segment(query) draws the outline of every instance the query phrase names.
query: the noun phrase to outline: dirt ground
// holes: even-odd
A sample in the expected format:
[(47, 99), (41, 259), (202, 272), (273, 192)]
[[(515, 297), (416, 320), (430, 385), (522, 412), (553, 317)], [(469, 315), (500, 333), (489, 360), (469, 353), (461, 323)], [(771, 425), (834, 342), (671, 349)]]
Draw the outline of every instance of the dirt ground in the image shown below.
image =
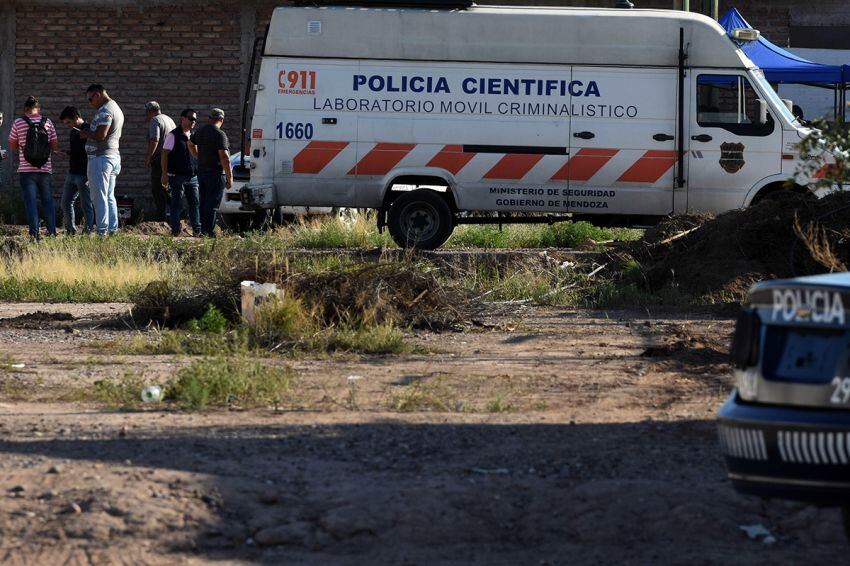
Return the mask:
[[(157, 410), (119, 412), (66, 400), (67, 391), (128, 372), (140, 373), (154, 383), (188, 362), (176, 356), (115, 356), (92, 342), (128, 338), (135, 332), (114, 322), (128, 305), (4, 305), (0, 306), (0, 466), (0, 562), (28, 564), (148, 563), (391, 564), (678, 564), (845, 563), (848, 553), (838, 511), (738, 496), (728, 482), (716, 439), (714, 414), (733, 386), (725, 356), (734, 313), (674, 310), (601, 312), (508, 305), (476, 322), (468, 332), (417, 332), (411, 339), (433, 353), (387, 357), (335, 356), (288, 360), (297, 377), (297, 395), (290, 406), (257, 410), (221, 410), (198, 413)], [(764, 525), (776, 542), (748, 538), (741, 526)]]

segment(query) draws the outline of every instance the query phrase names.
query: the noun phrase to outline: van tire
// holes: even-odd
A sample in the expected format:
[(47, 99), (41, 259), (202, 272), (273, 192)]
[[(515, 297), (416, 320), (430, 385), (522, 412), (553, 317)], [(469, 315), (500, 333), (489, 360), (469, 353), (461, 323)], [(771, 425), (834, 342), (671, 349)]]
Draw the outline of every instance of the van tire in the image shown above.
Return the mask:
[(390, 208), (387, 221), (389, 232), (396, 244), (403, 248), (413, 248), (425, 250), (432, 250), (437, 248), (449, 238), (453, 230), (454, 221), (452, 212), (449, 206), (441, 195), (428, 189), (408, 192), (403, 194), (394, 200)]

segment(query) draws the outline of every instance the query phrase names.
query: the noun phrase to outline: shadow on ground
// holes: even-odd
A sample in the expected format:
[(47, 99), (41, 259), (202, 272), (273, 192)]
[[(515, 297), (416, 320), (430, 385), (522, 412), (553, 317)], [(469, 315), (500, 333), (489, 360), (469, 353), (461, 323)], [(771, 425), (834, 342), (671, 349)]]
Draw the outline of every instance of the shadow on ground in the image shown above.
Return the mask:
[[(68, 461), (52, 483), (54, 492), (18, 498), (22, 512), (0, 524), (2, 538), (26, 535), (26, 529), (43, 529), (45, 544), (104, 546), (151, 540), (160, 557), (190, 556), (202, 560), (242, 560), (261, 563), (332, 564), (716, 564), (845, 560), (847, 549), (840, 537), (817, 544), (811, 526), (799, 517), (809, 510), (797, 505), (764, 505), (760, 500), (738, 497), (731, 489), (718, 451), (713, 421), (647, 422), (629, 424), (519, 425), (372, 423), (367, 424), (192, 427), (154, 430), (146, 425), (158, 418), (157, 413), (144, 413), (138, 427), (82, 439), (29, 439), (0, 441), (0, 450), (6, 462), (43, 457)], [(764, 523), (780, 541), (772, 546), (747, 539), (738, 526)], [(26, 507), (52, 509), (41, 526), (26, 520)], [(838, 515), (830, 511), (810, 516), (810, 522), (828, 522)]]

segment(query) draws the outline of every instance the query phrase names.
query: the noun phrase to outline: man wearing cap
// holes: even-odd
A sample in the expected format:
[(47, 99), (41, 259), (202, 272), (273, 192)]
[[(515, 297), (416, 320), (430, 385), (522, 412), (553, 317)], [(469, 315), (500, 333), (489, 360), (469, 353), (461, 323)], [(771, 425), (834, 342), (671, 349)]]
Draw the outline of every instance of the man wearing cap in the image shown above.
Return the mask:
[(211, 237), (215, 237), (214, 232), (217, 211), (225, 188), (231, 188), (233, 180), (232, 171), (230, 164), (229, 143), (226, 134), (221, 129), (224, 119), (224, 111), (219, 108), (212, 108), (208, 123), (191, 135), (191, 142), (196, 146), (198, 155), (198, 174), (201, 226), (202, 234)]
[(151, 170), (150, 178), (151, 190), (155, 207), (151, 220), (162, 221), (166, 219), (166, 210), (168, 203), (168, 190), (161, 185), (162, 172), (161, 167), (161, 155), (165, 138), (168, 133), (174, 131), (176, 126), (173, 120), (162, 112), (159, 104), (155, 101), (150, 101), (145, 104), (146, 115), (148, 122), (148, 146), (144, 164)]

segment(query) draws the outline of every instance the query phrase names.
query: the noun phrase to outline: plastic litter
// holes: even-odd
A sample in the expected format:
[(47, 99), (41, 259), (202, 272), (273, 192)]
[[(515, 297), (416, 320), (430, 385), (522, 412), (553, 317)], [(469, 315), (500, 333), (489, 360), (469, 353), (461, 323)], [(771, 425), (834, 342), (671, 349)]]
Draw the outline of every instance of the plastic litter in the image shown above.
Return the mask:
[(345, 378), (349, 381), (356, 381), (361, 379), (363, 377), (359, 375), (350, 375)]
[(20, 369), (25, 368), (25, 364), (23, 363), (14, 363), (16, 364), (11, 364), (10, 367), (16, 369)]
[(256, 321), (255, 314), (255, 308), (259, 303), (272, 297), (277, 296), (278, 291), (275, 283), (259, 283), (252, 281), (242, 281), (240, 285), (241, 295), (241, 310), (242, 316), (246, 323), (251, 326), (255, 325)]
[(767, 545), (775, 543), (776, 539), (764, 525), (760, 524), (755, 524), (751, 525), (740, 525), (738, 528), (745, 532), (748, 537), (753, 540), (756, 540), (763, 537), (762, 542)]
[(157, 403), (162, 400), (163, 392), (162, 387), (158, 385), (153, 385), (144, 388), (141, 393), (141, 398), (143, 402), (148, 403)]

